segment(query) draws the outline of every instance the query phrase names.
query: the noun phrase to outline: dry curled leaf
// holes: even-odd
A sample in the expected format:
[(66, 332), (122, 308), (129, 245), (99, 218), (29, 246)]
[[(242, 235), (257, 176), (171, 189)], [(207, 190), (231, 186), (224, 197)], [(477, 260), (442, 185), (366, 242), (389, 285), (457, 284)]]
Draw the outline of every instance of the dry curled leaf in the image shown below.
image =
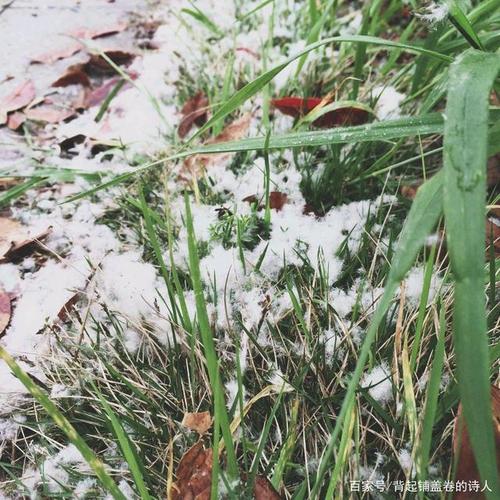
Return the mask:
[(11, 315), (11, 300), (8, 294), (4, 290), (0, 289), (0, 337), (6, 329), (10, 321)]
[(171, 494), (172, 500), (185, 500), (190, 499), (195, 500), (210, 500), (210, 495), (213, 451), (205, 448), (200, 440), (186, 452), (181, 459), (178, 466), (176, 476), (176, 482), (172, 484)]
[(500, 153), (488, 158), (487, 169), (487, 184), (489, 188), (493, 188), (497, 187), (500, 183)]
[(75, 64), (69, 67), (64, 74), (52, 83), (52, 87), (66, 87), (70, 85), (81, 85), (85, 87), (90, 87), (91, 83), (89, 78), (85, 70), (85, 63), (78, 63), (80, 64)]
[[(282, 210), (283, 206), (288, 202), (288, 198), (287, 194), (277, 191), (271, 191), (269, 194), (269, 204), (270, 208), (278, 211)], [(258, 207), (258, 210), (262, 210), (265, 206), (262, 202), (262, 197), (260, 201), (256, 195), (251, 195), (246, 197), (242, 201), (250, 203), (254, 203), (261, 202)]]
[(23, 124), (26, 120), (26, 116), (23, 112), (17, 111), (10, 114), (9, 114), (7, 122), (7, 126), (12, 130), (16, 130), (23, 125)]
[[(130, 87), (130, 83), (126, 82), (120, 77), (115, 77), (106, 81), (100, 86), (94, 89), (88, 93), (85, 99), (84, 104), (85, 108), (89, 108), (101, 104), (115, 87), (121, 82), (121, 86), (120, 91)], [(128, 75), (133, 79), (138, 75), (134, 74), (135, 75)]]
[[(457, 416), (455, 420), (453, 436), (453, 450), (455, 457), (458, 461), (455, 480), (458, 481), (481, 481), (473, 453), (467, 429), (462, 417), (462, 408), (460, 404)], [(500, 475), (500, 389), (492, 385), (491, 390), (493, 421), (496, 447), (497, 461)], [(482, 493), (460, 492), (455, 492), (453, 499), (456, 500), (481, 499), (486, 497)]]
[[(184, 161), (180, 176), (180, 180), (187, 180), (185, 174), (197, 175), (211, 165), (231, 157), (233, 153), (217, 153), (213, 154), (199, 154), (191, 156)], [(242, 139), (247, 134), (250, 124), (252, 114), (248, 113), (229, 124), (221, 133), (214, 138), (204, 144), (214, 144)]]
[(124, 31), (127, 27), (127, 23), (125, 21), (121, 21), (110, 25), (104, 25), (100, 27), (91, 29), (87, 28), (79, 28), (71, 31), (67, 34), (73, 37), (85, 39), (94, 39), (111, 35)]
[(7, 121), (7, 117), (8, 113), (18, 110), (27, 106), (35, 99), (36, 93), (34, 85), (31, 80), (27, 80), (14, 89), (14, 90), (0, 101), (0, 124), (5, 124)]
[(492, 219), (486, 219), (486, 236), (487, 256), (489, 256), (490, 249), (490, 245), (494, 245), (493, 246), (494, 253), (496, 258), (500, 257), (500, 225), (496, 220)]
[(74, 109), (56, 106), (48, 104), (42, 104), (42, 105), (26, 110), (25, 114), (26, 118), (33, 121), (37, 121), (47, 123), (59, 123), (75, 115), (76, 113)]
[(189, 99), (184, 105), (181, 110), (182, 119), (178, 127), (178, 134), (180, 138), (184, 138), (189, 132), (194, 125), (201, 126), (208, 120), (208, 114), (207, 107), (209, 103), (208, 99), (202, 91), (199, 91), (196, 95)]
[(254, 492), (254, 496), (255, 500), (282, 500), (282, 498), (268, 479), (262, 476), (257, 476), (255, 481)]
[[(89, 75), (94, 73), (116, 75), (116, 71), (101, 55), (91, 54), (89, 60), (85, 65), (85, 72)], [(128, 66), (137, 55), (134, 53), (122, 50), (106, 50), (102, 52), (117, 66)]]
[(196, 432), (201, 435), (205, 434), (209, 430), (212, 425), (212, 418), (209, 411), (203, 412), (185, 413), (182, 421), (181, 425), (191, 430)]
[(75, 54), (81, 50), (83, 46), (79, 42), (75, 42), (70, 44), (63, 48), (41, 54), (31, 59), (31, 64), (51, 64), (61, 59), (65, 59), (70, 57)]
[(0, 216), (0, 263), (15, 260), (28, 254), (44, 239), (50, 234), (51, 227), (35, 235), (31, 235), (26, 227), (14, 220)]

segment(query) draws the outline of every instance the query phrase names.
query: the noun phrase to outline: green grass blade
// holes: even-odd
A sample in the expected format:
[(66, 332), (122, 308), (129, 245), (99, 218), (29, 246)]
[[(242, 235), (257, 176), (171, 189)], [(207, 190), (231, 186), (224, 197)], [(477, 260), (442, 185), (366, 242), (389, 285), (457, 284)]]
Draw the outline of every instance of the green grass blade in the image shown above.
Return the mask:
[(7, 190), (4, 192), (0, 193), (0, 207), (4, 206), (6, 205), (20, 196), (25, 192), (46, 180), (45, 178), (35, 177), (28, 180)]
[(225, 102), (219, 109), (191, 138), (188, 142), (188, 144), (212, 127), (215, 123), (234, 111), (246, 101), (258, 92), (291, 63), (302, 56), (318, 48), (328, 44), (339, 43), (354, 43), (371, 44), (381, 46), (385, 48), (394, 48), (403, 49), (411, 53), (422, 54), (450, 63), (453, 59), (446, 55), (424, 48), (371, 36), (354, 35), (350, 36), (340, 36), (327, 38), (309, 45), (283, 62), (264, 73), (254, 80), (246, 85)]
[(496, 461), (490, 399), (488, 344), (484, 291), (485, 229), (486, 172), (488, 125), (488, 105), (489, 93), (500, 67), (500, 56), (469, 49), (451, 66), (444, 139), (444, 211), (446, 220), (448, 249), (455, 283), (453, 329), (457, 376), (465, 420), (468, 428), (472, 447), (482, 480), (487, 481), (493, 493), (487, 492), (487, 498), (499, 498), (500, 493)]
[(205, 302), (200, 270), (198, 252), (189, 199), (186, 193), (185, 198), (186, 224), (188, 239), (189, 266), (195, 299), (198, 322), (200, 333), (205, 355), (209, 377), (214, 397), (214, 408), (220, 427), (227, 453), (227, 462), (229, 475), (234, 478), (239, 477), (238, 465), (231, 433), (229, 418), (226, 409), (223, 389), (220, 378), (217, 356)]
[(45, 392), (41, 390), (39, 386), (35, 384), (29, 376), (7, 352), (4, 348), (0, 346), (0, 358), (8, 365), (12, 372), (25, 387), (33, 397), (47, 412), (57, 426), (62, 430), (69, 440), (80, 452), (85, 460), (94, 472), (104, 488), (117, 500), (127, 500), (109, 474), (107, 472), (103, 463), (97, 457), (73, 426), (50, 399)]
[(343, 425), (349, 411), (352, 406), (356, 391), (366, 363), (371, 351), (371, 347), (379, 327), (392, 302), (393, 297), (399, 284), (411, 267), (427, 236), (434, 228), (442, 212), (442, 189), (443, 175), (438, 173), (421, 187), (418, 192), (401, 233), (397, 249), (391, 265), (384, 292), (370, 324), (363, 343), (355, 369), (350, 378), (345, 397), (327, 446), (323, 454), (310, 498), (317, 498), (325, 476), (330, 466), (331, 457)]
[(442, 304), (440, 312), (440, 325), (437, 334), (437, 340), (427, 392), (420, 438), (420, 443), (416, 458), (419, 480), (426, 481), (432, 437), (432, 432), (435, 420), (436, 412), (441, 380), (441, 376), (444, 363), (446, 329), (445, 314), (445, 308)]
[(449, 8), (449, 18), (452, 23), (457, 29), (464, 37), (473, 48), (478, 49), (484, 51), (485, 49), (482, 43), (467, 17), (460, 7), (458, 5), (456, 1), (452, 0), (448, 2)]
[(147, 487), (144, 481), (143, 473), (143, 469), (139, 463), (137, 455), (130, 440), (116, 415), (113, 411), (111, 407), (94, 384), (93, 384), (101, 404), (112, 426), (114, 432), (134, 480), (135, 484), (140, 495), (141, 499), (150, 500), (151, 498)]

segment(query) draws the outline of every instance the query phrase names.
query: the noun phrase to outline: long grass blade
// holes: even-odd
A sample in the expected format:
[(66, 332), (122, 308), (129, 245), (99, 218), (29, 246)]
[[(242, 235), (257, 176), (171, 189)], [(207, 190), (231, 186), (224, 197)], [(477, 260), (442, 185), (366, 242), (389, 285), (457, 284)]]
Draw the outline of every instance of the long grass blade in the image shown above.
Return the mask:
[(486, 189), (486, 172), (488, 125), (488, 103), (489, 93), (500, 67), (500, 56), (469, 49), (451, 66), (444, 139), (444, 210), (447, 227), (447, 238), (450, 261), (455, 283), (453, 330), (458, 382), (465, 420), (468, 428), (472, 447), (482, 480), (487, 481), (492, 492), (486, 492), (488, 498), (500, 498), (500, 493), (496, 460), (490, 398), (488, 344), (484, 290), (485, 239), (484, 228)]

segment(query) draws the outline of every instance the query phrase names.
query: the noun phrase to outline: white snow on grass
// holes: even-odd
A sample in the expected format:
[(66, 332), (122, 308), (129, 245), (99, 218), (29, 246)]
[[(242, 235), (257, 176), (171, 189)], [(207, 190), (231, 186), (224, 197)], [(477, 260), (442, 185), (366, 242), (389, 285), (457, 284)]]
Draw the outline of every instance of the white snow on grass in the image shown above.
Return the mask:
[(367, 388), (370, 396), (381, 405), (386, 406), (393, 398), (393, 388), (390, 368), (385, 361), (383, 363), (375, 367), (368, 373), (364, 375), (360, 383), (362, 388)]
[(372, 90), (373, 97), (377, 100), (375, 108), (376, 115), (380, 120), (393, 119), (401, 116), (400, 106), (406, 96), (398, 91), (392, 86), (377, 86)]

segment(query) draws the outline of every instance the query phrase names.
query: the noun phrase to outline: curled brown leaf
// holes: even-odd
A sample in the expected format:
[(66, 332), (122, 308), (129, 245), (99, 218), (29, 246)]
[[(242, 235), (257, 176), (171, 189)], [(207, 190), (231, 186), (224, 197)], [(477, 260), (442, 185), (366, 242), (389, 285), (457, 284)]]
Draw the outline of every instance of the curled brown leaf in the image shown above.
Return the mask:
[(191, 430), (196, 432), (201, 435), (205, 434), (209, 430), (212, 425), (212, 418), (209, 411), (203, 412), (185, 413), (182, 421), (181, 425)]

